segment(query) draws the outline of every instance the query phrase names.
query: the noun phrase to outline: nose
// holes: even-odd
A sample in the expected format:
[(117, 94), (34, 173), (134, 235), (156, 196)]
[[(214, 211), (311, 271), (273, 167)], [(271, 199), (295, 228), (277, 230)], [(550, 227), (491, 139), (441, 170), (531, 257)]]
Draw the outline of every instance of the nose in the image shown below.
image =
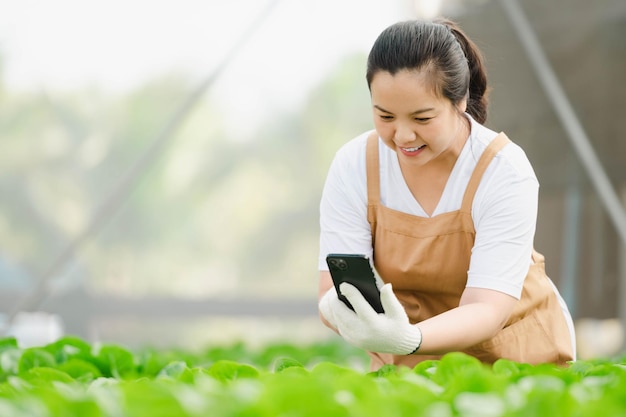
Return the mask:
[(397, 126), (394, 137), (394, 141), (398, 146), (402, 146), (407, 145), (415, 141), (417, 137), (413, 129), (408, 126), (404, 126), (400, 125), (401, 126)]

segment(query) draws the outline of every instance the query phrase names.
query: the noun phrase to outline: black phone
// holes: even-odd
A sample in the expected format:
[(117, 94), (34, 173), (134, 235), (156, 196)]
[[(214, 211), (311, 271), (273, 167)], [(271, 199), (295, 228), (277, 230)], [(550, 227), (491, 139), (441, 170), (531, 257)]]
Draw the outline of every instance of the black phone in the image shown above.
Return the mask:
[(380, 298), (380, 293), (376, 283), (376, 279), (368, 257), (358, 254), (328, 254), (326, 259), (333, 282), (337, 291), (338, 297), (350, 308), (354, 310), (347, 299), (340, 292), (339, 287), (342, 282), (346, 282), (351, 284), (357, 288), (377, 313), (384, 313)]

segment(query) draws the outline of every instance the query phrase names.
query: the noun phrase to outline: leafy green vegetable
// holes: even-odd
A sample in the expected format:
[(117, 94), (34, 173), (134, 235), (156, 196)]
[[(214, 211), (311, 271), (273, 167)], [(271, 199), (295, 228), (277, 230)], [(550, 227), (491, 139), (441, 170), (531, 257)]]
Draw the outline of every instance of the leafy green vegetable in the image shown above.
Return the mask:
[(187, 366), (185, 362), (181, 361), (174, 361), (167, 365), (159, 372), (158, 377), (165, 377), (174, 379), (178, 381), (189, 383), (193, 383), (194, 379), (193, 372)]
[(136, 352), (111, 344), (92, 346), (78, 338), (67, 337), (47, 346), (21, 349), (14, 339), (1, 339), (0, 344), (0, 416), (33, 417), (55, 416), (106, 417), (201, 417), (208, 416), (267, 417), (283, 416), (294, 417), (367, 417), (417, 415), (432, 417), (468, 417), (577, 416), (626, 416), (626, 366), (621, 358), (604, 358), (574, 362), (568, 367), (523, 364), (502, 359), (490, 366), (462, 353), (454, 353), (418, 364), (414, 369), (386, 365), (374, 372), (363, 371), (361, 356), (352, 356), (349, 350), (332, 346), (300, 347), (279, 345), (263, 350), (249, 350), (239, 343), (234, 352), (223, 348), (213, 348), (197, 353), (175, 350), (146, 349)]
[(126, 349), (116, 345), (106, 344), (99, 347), (96, 357), (96, 362), (103, 376), (118, 378), (131, 378), (136, 376), (136, 366), (134, 360), (134, 355)]
[(281, 372), (288, 368), (292, 368), (295, 367), (300, 368), (304, 368), (304, 366), (298, 361), (292, 358), (288, 357), (280, 357), (275, 360), (274, 365), (274, 371), (277, 372)]
[(29, 348), (23, 351), (18, 363), (18, 371), (20, 374), (26, 372), (31, 369), (37, 367), (56, 367), (56, 362), (54, 356), (44, 349), (35, 347), (33, 348)]
[(84, 360), (88, 362), (94, 362), (94, 358), (91, 352), (92, 350), (91, 346), (83, 340), (74, 336), (66, 336), (44, 347), (44, 349), (51, 353), (59, 364), (72, 358), (76, 358)]
[(54, 382), (73, 383), (73, 378), (66, 373), (56, 369), (48, 367), (33, 367), (20, 374), (21, 379), (32, 384), (39, 384), (48, 385)]
[(96, 379), (102, 375), (98, 367), (92, 363), (78, 358), (73, 357), (59, 365), (58, 369), (66, 373), (72, 377), (72, 378), (82, 380), (80, 381), (87, 382)]
[(16, 349), (18, 348), (17, 339), (14, 337), (8, 337), (4, 338), (0, 338), (0, 352), (1, 353), (6, 350)]
[(221, 360), (216, 362), (207, 370), (207, 374), (216, 379), (225, 382), (240, 378), (253, 378), (258, 377), (259, 373), (257, 369), (249, 365), (237, 363), (238, 362), (227, 360)]
[(0, 382), (5, 381), (9, 375), (14, 375), (18, 373), (19, 362), (22, 355), (22, 351), (17, 348), (7, 349), (3, 350), (0, 354)]

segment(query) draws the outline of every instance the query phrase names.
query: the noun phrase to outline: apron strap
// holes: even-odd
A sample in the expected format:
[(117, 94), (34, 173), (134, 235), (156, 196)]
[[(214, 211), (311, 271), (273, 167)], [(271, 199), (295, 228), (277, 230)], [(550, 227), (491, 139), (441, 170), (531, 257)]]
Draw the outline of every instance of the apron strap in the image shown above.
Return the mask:
[(479, 185), (483, 175), (491, 161), (495, 156), (504, 146), (510, 142), (507, 136), (502, 132), (495, 138), (494, 138), (484, 151), (479, 159), (470, 179), (463, 198), (461, 208), (461, 212), (471, 213), (471, 209), (475, 193)]
[(378, 205), (380, 201), (380, 180), (378, 142), (379, 136), (375, 130), (368, 136), (366, 148), (366, 166), (367, 182), (368, 202), (368, 206)]

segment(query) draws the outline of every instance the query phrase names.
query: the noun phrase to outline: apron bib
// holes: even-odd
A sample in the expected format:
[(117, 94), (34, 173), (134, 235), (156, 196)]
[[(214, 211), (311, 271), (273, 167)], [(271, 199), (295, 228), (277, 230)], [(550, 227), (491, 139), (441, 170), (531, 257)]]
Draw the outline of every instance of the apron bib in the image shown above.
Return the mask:
[[(493, 158), (510, 140), (501, 132), (483, 152), (471, 177), (463, 198), (460, 210), (425, 218), (397, 211), (384, 206), (380, 202), (378, 136), (375, 130), (368, 139), (366, 155), (368, 200), (368, 218), (372, 231), (373, 257), (374, 265), (383, 281), (392, 283), (395, 294), (405, 309), (411, 323), (415, 324), (458, 306), (462, 293), (465, 288), (475, 234), (471, 211), (474, 196), (484, 172)], [(492, 363), (501, 358), (534, 364), (551, 362), (564, 365), (573, 358), (568, 326), (551, 283), (545, 272), (543, 255), (533, 251), (531, 266), (524, 283), (522, 295), (504, 328), (491, 339), (469, 348), (463, 351), (487, 363)], [(441, 357), (426, 355), (395, 355), (382, 353), (368, 352), (372, 359), (371, 366), (373, 371), (386, 363), (414, 367), (418, 362)]]

